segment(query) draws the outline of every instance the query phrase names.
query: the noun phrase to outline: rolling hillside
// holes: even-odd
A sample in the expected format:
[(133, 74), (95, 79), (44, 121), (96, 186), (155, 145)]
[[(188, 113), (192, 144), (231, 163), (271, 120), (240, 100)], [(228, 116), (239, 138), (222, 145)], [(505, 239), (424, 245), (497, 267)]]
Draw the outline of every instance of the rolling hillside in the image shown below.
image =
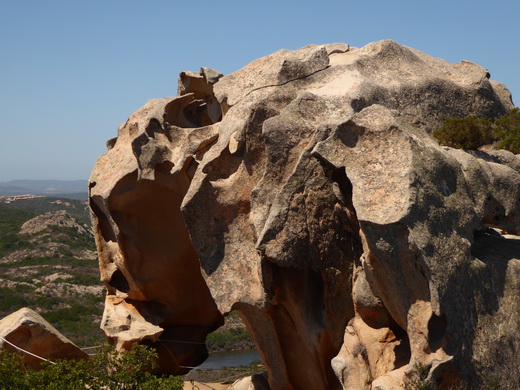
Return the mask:
[(86, 203), (78, 200), (51, 198), (37, 198), (14, 201), (10, 203), (0, 203), (0, 318), (5, 316), (23, 307), (29, 307), (37, 311), (65, 335), (80, 346), (87, 346), (97, 344), (105, 340), (104, 334), (98, 329), (103, 309), (104, 292), (99, 277), (97, 255)]

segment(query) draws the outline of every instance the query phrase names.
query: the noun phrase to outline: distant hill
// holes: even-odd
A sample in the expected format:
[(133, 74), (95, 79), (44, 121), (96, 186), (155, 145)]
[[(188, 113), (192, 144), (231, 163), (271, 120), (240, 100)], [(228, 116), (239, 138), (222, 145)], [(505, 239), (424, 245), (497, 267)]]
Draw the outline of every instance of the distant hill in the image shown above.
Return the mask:
[[(68, 199), (72, 199), (76, 200), (87, 201), (88, 199), (88, 191), (84, 191), (86, 192), (70, 193), (57, 194), (49, 195), (45, 195), (43, 196), (48, 196), (53, 198)], [(38, 195), (40, 194), (35, 194)]]
[[(44, 213), (64, 210), (75, 219), (82, 224), (90, 227), (91, 223), (88, 205), (82, 200), (78, 200), (66, 197), (40, 197), (42, 198), (26, 199), (17, 200), (9, 203), (0, 203), (0, 210), (4, 209), (20, 209), (30, 213), (33, 217)], [(0, 234), (2, 233), (0, 229)]]
[(16, 200), (9, 203), (0, 203), (0, 319), (23, 307), (29, 307), (39, 313), (65, 335), (80, 346), (89, 346), (98, 344), (107, 339), (99, 328), (103, 310), (104, 286), (100, 281), (96, 247), (90, 225), (89, 211), (85, 201), (44, 197), (40, 198)]
[(88, 180), (82, 180), (66, 181), (64, 180), (11, 180), (13, 181), (0, 182), (0, 196), (10, 196), (28, 194), (65, 197), (64, 195), (70, 195), (67, 197), (72, 198), (72, 196), (77, 199), (78, 194), (82, 194), (81, 199), (86, 198), (86, 194), (88, 191)]

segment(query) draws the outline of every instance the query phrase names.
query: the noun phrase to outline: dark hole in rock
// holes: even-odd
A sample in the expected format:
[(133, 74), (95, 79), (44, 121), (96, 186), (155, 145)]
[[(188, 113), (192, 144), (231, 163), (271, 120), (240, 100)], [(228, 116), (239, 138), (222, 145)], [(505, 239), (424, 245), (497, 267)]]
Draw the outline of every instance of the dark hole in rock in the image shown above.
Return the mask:
[(438, 316), (433, 314), (428, 323), (428, 338), (430, 349), (434, 352), (441, 348), (443, 343), (447, 328), (447, 320), (445, 315)]
[(145, 130), (146, 133), (149, 137), (154, 138), (154, 134), (156, 133), (160, 133), (165, 134), (164, 130), (160, 123), (156, 118), (152, 118), (149, 122), (148, 125)]
[(351, 106), (356, 113), (360, 112), (361, 111), (365, 108), (369, 106), (371, 104), (364, 98), (359, 98), (357, 99), (353, 99), (351, 102)]
[(389, 327), (392, 331), (397, 339), (400, 340), (400, 344), (394, 348), (395, 360), (394, 364), (396, 369), (401, 367), (409, 363), (411, 358), (411, 352), (409, 340), (407, 332), (403, 329), (396, 323), (394, 321), (390, 321)]
[(109, 282), (110, 286), (111, 286), (122, 292), (127, 293), (130, 291), (130, 287), (127, 280), (126, 279), (123, 274), (120, 270), (116, 270), (112, 275), (112, 276)]

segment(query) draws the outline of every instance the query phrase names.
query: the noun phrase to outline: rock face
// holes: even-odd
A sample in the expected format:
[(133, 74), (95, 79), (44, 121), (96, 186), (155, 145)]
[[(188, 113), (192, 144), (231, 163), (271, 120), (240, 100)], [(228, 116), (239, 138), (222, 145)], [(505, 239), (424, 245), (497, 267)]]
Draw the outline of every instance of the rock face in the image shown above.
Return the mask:
[(505, 86), (490, 80), (488, 71), (470, 62), (451, 64), (390, 41), (380, 41), (356, 50), (344, 44), (308, 46), (296, 51), (281, 50), (225, 77), (205, 67), (199, 73), (181, 72), (178, 97), (152, 100), (126, 120), (95, 167), (90, 180), (90, 200), (103, 280), (108, 289), (102, 329), (123, 349), (133, 342), (145, 342), (157, 348), (163, 372), (181, 373), (205, 359), (204, 337), (222, 323), (222, 316), (236, 310), (245, 322), (268, 369), (268, 379), (271, 389), (400, 389), (419, 366), (442, 389), (462, 380), (476, 385), (501, 356), (496, 346), (506, 345), (512, 357), (518, 353), (520, 264), (520, 199), (520, 158), (508, 152), (468, 152), (441, 147), (429, 136), (446, 118), (472, 115), (496, 117), (514, 106)]
[(0, 320), (0, 348), (21, 354), (24, 358), (23, 362), (26, 367), (34, 369), (39, 369), (43, 360), (29, 354), (22, 352), (18, 348), (22, 349), (40, 357), (51, 361), (60, 359), (75, 360), (88, 358), (88, 355), (66, 338), (37, 313), (32, 310), (27, 308), (23, 308)]

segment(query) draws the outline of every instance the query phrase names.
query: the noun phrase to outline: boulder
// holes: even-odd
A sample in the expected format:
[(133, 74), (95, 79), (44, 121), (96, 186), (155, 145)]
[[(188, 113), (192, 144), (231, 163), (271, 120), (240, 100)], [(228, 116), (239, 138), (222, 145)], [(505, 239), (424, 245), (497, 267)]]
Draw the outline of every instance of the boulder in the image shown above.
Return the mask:
[(257, 374), (237, 380), (227, 390), (268, 390), (270, 389), (265, 373), (263, 374)]
[(25, 367), (33, 369), (39, 369), (44, 359), (52, 361), (60, 359), (63, 360), (76, 360), (88, 358), (87, 354), (65, 337), (42, 317), (34, 311), (28, 308), (23, 308), (0, 320), (0, 348), (23, 355), (23, 362)]
[(419, 366), (442, 389), (462, 380), (477, 385), (500, 357), (494, 342), (484, 336), (491, 331), (513, 355), (518, 352), (520, 326), (514, 297), (519, 288), (520, 181), (520, 158), (506, 151), (462, 151), (439, 146), (430, 134), (448, 118), (472, 115), (496, 118), (513, 107), (511, 96), (502, 84), (489, 80), (489, 71), (468, 61), (452, 64), (388, 40), (357, 48), (344, 44), (310, 45), (296, 51), (282, 50), (253, 62), (233, 74), (222, 76), (215, 71), (182, 72), (177, 97), (151, 100), (121, 125), (106, 154), (100, 157), (90, 177), (90, 201), (102, 275), (108, 291), (102, 328), (122, 349), (137, 341), (154, 346), (159, 351), (161, 371), (180, 374), (205, 360), (204, 338), (232, 311), (238, 312), (251, 334), (267, 369), (271, 389), (363, 389), (400, 387)]

